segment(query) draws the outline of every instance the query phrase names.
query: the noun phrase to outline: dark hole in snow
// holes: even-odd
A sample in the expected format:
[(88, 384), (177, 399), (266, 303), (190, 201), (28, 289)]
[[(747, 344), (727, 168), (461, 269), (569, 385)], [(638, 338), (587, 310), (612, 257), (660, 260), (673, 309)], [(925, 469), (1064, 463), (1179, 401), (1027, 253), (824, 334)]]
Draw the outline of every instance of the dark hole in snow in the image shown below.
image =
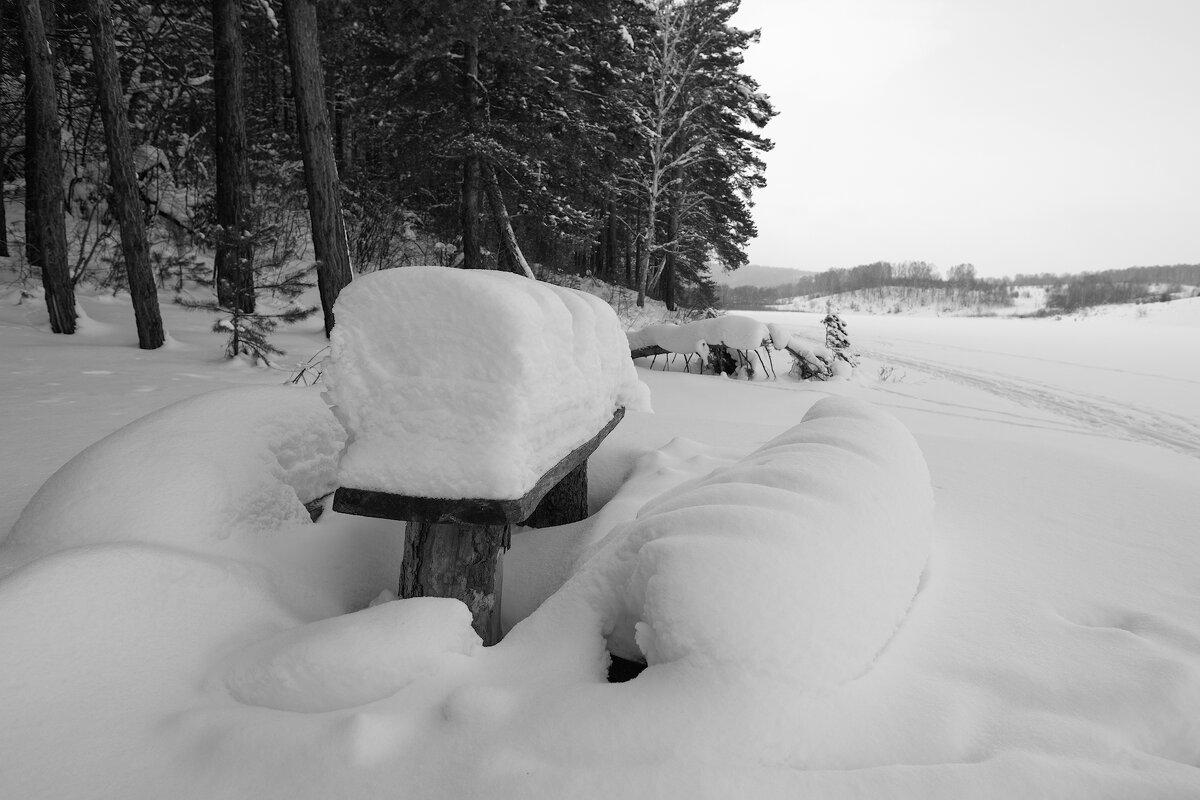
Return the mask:
[(625, 659), (615, 655), (611, 655), (611, 660), (608, 671), (608, 683), (614, 683), (627, 682), (637, 677), (647, 667), (645, 663)]

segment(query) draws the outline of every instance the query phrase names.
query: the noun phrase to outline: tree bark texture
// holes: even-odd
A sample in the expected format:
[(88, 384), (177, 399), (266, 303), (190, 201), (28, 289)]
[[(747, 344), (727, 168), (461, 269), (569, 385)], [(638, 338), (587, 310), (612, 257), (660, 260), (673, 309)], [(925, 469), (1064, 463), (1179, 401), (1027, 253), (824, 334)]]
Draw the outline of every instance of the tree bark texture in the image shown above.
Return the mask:
[(490, 164), (485, 164), (484, 168), (487, 191), (503, 249), (512, 265), (512, 270), (531, 279), (536, 279), (518, 243), (501, 191), (494, 167)]
[(632, 262), (631, 255), (633, 250), (629, 228), (626, 227), (624, 233), (624, 264), (625, 286), (632, 286)]
[(656, 183), (647, 197), (647, 213), (638, 255), (636, 279), (637, 283), (637, 296), (636, 305), (643, 308), (645, 303), (651, 256), (656, 241), (657, 207), (658, 191)]
[(462, 241), (463, 249), (463, 269), (474, 269), (482, 267), (480, 232), (480, 204), (481, 160), (473, 138), (476, 132), (478, 112), (478, 46), (475, 40), (464, 42), (463, 107), (470, 142), (468, 152), (464, 155), (461, 206)]
[(616, 254), (618, 246), (618, 235), (616, 209), (615, 200), (609, 199), (607, 203), (607, 220), (606, 237), (605, 260), (602, 268), (604, 272), (604, 280), (615, 283), (616, 279)]
[[(35, 105), (38, 101), (36, 94), (28, 88), (25, 94), (25, 138), (26, 142), (24, 170), (25, 180), (25, 240), (26, 260), (33, 265), (42, 264), (40, 243), (41, 227), (37, 220), (37, 208), (34, 199), (37, 195), (38, 164), (36, 158), (31, 155), (33, 151), (33, 143), (36, 139), (37, 112)], [(54, 35), (56, 24), (56, 0), (41, 0), (38, 6), (41, 12), (44, 34), (49, 48), (49, 39)], [(23, 58), (27, 85), (32, 71), (27, 48), (23, 53)], [(55, 58), (51, 48), (51, 58), (52, 70)]]
[(140, 349), (156, 349), (165, 342), (154, 276), (149, 259), (149, 250), (140, 192), (133, 163), (132, 148), (112, 24), (112, 12), (109, 0), (87, 0), (87, 21), (93, 49), (93, 64), (113, 190), (112, 203), (118, 222), (127, 278), (134, 310)]
[(253, 243), (250, 237), (250, 194), (248, 173), (245, 110), (245, 61), (241, 28), (240, 0), (212, 0), (213, 23), (216, 183), (216, 215), (219, 229), (215, 255), (215, 279), (218, 302), (223, 307), (253, 313), (255, 309), (255, 296), (253, 266)]
[(399, 591), (400, 598), (425, 597), (451, 597), (463, 601), (472, 612), (473, 626), (486, 646), (500, 641), (500, 603), (502, 588), (501, 562), (506, 539), (504, 526), (411, 522), (406, 525), (405, 547)]
[[(9, 257), (9, 252), (7, 238), (7, 226), (6, 207), (0, 196), (0, 257)], [(6, 168), (5, 170), (6, 155), (5, 148), (0, 145), (0, 190), (4, 186), (7, 181)]]
[(323, 91), (323, 73), (320, 60), (314, 0), (284, 0), (284, 12), (300, 143), (308, 192), (313, 244), (317, 260), (318, 282), (327, 337), (334, 326), (333, 307), (339, 293), (353, 278), (339, 195), (339, 183), (333, 151), (333, 144)]
[(669, 205), (667, 235), (667, 249), (665, 255), (663, 270), (660, 280), (660, 288), (661, 296), (668, 310), (675, 311), (675, 288), (681, 206), (681, 198), (678, 190), (674, 190), (669, 195), (668, 199)]
[(73, 334), (76, 326), (76, 313), (73, 289), (68, 271), (59, 123), (53, 61), (43, 24), (42, 11), (37, 0), (20, 0), (19, 5), (27, 70), (28, 115), (26, 151), (27, 173), (35, 177), (31, 195), (27, 181), (26, 215), (26, 233), (36, 245), (36, 257), (30, 261), (40, 266), (51, 328), (54, 333)]

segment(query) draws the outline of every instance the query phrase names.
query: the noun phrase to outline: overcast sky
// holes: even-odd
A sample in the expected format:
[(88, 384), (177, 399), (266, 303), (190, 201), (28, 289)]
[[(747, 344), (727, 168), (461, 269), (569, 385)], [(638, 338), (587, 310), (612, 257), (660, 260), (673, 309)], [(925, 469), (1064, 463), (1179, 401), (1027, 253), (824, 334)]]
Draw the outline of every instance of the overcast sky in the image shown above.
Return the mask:
[(767, 157), (768, 187), (757, 194), (754, 215), (760, 235), (748, 248), (752, 263), (817, 270), (879, 261), (930, 260), (944, 272), (956, 263), (971, 262), (981, 275), (1012, 275), (1019, 272), (1071, 272), (1149, 264), (1200, 263), (1200, 0), (743, 0), (738, 25), (762, 28), (762, 41), (748, 53), (746, 69), (772, 98), (779, 113), (766, 130), (777, 146)]

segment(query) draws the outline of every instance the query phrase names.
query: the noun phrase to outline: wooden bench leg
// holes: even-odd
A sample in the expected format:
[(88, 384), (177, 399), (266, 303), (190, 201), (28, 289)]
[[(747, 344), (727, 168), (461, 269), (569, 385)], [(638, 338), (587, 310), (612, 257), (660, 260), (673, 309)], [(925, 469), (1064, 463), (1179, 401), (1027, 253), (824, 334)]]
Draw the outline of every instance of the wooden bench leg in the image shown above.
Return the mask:
[(500, 615), (502, 580), (501, 562), (505, 541), (504, 525), (475, 525), (414, 521), (407, 523), (399, 592), (400, 598), (423, 597), (451, 597), (463, 601), (472, 613), (474, 628), (487, 646), (497, 643), (501, 638)]
[(523, 522), (525, 527), (544, 528), (567, 524), (588, 518), (588, 493), (587, 464), (586, 459), (564, 476), (543, 498), (528, 519)]

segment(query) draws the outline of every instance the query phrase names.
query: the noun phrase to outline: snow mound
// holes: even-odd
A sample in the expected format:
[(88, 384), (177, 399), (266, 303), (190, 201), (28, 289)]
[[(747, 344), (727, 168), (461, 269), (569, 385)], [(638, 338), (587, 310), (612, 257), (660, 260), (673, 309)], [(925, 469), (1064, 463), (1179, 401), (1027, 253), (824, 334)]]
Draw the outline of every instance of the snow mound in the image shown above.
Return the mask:
[(888, 414), (862, 402), (843, 398), (826, 398), (813, 406), (801, 423), (738, 462), (666, 492), (643, 506), (635, 520), (616, 527), (597, 552), (527, 623), (535, 629), (578, 604), (590, 606), (614, 653), (631, 658), (644, 657), (650, 665), (681, 664), (766, 676), (812, 691), (842, 684), (863, 673), (899, 627), (916, 593), (931, 546), (933, 498), (923, 454), (905, 427)]
[(78, 545), (117, 542), (158, 544), (210, 554), (238, 554), (246, 541), (261, 539), (291, 524), (311, 522), (303, 503), (330, 492), (344, 434), (317, 392), (295, 387), (248, 387), (216, 391), (174, 404), (130, 424), (88, 447), (51, 476), (24, 508), (6, 543), (21, 550), (22, 560)]
[(237, 653), (225, 670), (224, 681), (231, 695), (242, 703), (293, 712), (322, 712), (349, 708), (388, 697), (414, 681), (443, 672), (452, 661), (475, 654), (483, 645), (471, 626), (471, 613), (461, 601), (443, 598), (414, 598), (399, 602), (388, 602), (350, 614), (292, 628)]
[(332, 334), (327, 397), (350, 435), (340, 463), (340, 485), (418, 496), (508, 499), (522, 496), (542, 474), (609, 421), (618, 406), (648, 411), (650, 391), (639, 381), (615, 313), (600, 298), (506, 273), (429, 267), (410, 267), (365, 275), (343, 290), (336, 307), (337, 324)]

